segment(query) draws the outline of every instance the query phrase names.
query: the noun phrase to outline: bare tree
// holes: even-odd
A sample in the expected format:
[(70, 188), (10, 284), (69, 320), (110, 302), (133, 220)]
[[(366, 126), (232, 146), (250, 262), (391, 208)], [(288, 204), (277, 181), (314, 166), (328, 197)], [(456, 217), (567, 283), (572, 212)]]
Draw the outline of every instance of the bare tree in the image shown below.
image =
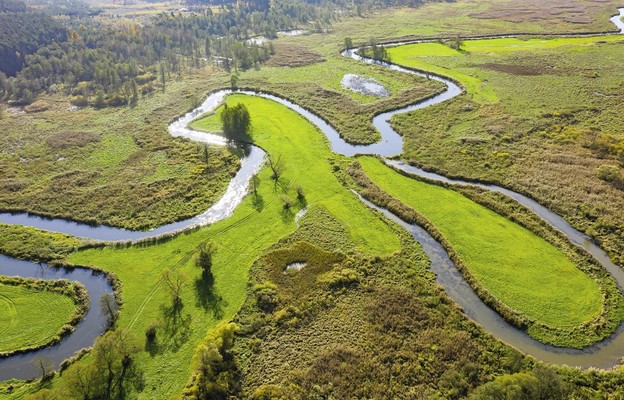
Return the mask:
[(47, 379), (53, 371), (54, 367), (52, 363), (48, 358), (44, 356), (39, 356), (41, 357), (37, 357), (34, 361), (35, 366), (40, 370), (41, 374), (41, 381), (43, 381)]
[(181, 296), (181, 292), (184, 287), (186, 283), (186, 279), (183, 274), (179, 272), (169, 271), (165, 271), (163, 275), (163, 281), (167, 286), (171, 295), (174, 306), (179, 306), (182, 302)]
[(272, 155), (268, 153), (268, 158), (269, 166), (272, 172), (271, 179), (278, 181), (284, 171), (284, 163), (281, 155), (278, 155), (277, 159), (274, 159)]
[(108, 321), (110, 325), (114, 325), (115, 322), (118, 315), (118, 305), (113, 295), (108, 293), (101, 296), (100, 301), (100, 306), (103, 312), (107, 317)]

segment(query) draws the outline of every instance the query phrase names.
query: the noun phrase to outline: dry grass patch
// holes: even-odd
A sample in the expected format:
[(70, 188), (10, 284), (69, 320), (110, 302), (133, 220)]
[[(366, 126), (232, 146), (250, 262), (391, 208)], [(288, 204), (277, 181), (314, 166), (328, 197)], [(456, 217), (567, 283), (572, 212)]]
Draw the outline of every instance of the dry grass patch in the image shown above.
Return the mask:
[(496, 4), (492, 6), (488, 11), (470, 14), (471, 17), (482, 19), (502, 20), (515, 23), (540, 21), (558, 19), (571, 23), (582, 24), (591, 24), (594, 20), (593, 16), (596, 6), (589, 3), (576, 0), (563, 0), (546, 2), (541, 0), (511, 0), (513, 1)]
[(101, 139), (101, 135), (95, 132), (77, 131), (65, 131), (63, 132), (58, 132), (53, 134), (46, 139), (46, 144), (53, 149), (64, 149), (70, 147), (81, 147), (91, 143), (99, 142)]
[(305, 47), (297, 45), (282, 43), (274, 43), (274, 47), (275, 53), (266, 64), (267, 66), (282, 67), (297, 67), (310, 65), (326, 61), (325, 58), (320, 54)]

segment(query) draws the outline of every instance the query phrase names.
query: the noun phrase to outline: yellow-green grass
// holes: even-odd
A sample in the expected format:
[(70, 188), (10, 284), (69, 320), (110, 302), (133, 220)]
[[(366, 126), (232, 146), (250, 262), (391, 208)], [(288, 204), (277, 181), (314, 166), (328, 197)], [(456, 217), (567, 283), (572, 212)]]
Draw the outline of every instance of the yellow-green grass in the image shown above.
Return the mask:
[(469, 58), (471, 54), (506, 53), (520, 51), (529, 51), (533, 52), (563, 47), (581, 50), (585, 47), (594, 45), (598, 43), (624, 41), (624, 37), (616, 35), (610, 36), (579, 37), (543, 39), (498, 38), (496, 39), (464, 40), (461, 52), (440, 43), (418, 43), (388, 48), (388, 52), (393, 62), (405, 66), (422, 70), (451, 78), (461, 83), (469, 94), (476, 101), (482, 103), (492, 103), (498, 101), (498, 95), (490, 84), (476, 77), (457, 70), (444, 67), (444, 57), (459, 57), (464, 56)]
[(223, 108), (219, 107), (218, 109), (203, 116), (191, 122), (189, 125), (190, 128), (203, 131), (221, 135), (223, 134), (222, 129), (222, 124), (220, 118), (221, 112)]
[(45, 345), (57, 336), (65, 324), (70, 321), (75, 311), (76, 306), (70, 298), (61, 294), (13, 285), (0, 284), (0, 353), (18, 351), (24, 349), (33, 348)]
[[(180, 392), (189, 379), (191, 370), (190, 363), (195, 348), (207, 331), (220, 321), (232, 319), (245, 299), (249, 267), (267, 248), (296, 229), (294, 214), (301, 206), (293, 186), (284, 193), (270, 181), (271, 171), (266, 167), (260, 174), (258, 197), (248, 196), (230, 218), (189, 234), (183, 234), (166, 243), (145, 247), (90, 249), (73, 254), (70, 259), (73, 263), (91, 265), (113, 272), (121, 279), (124, 304), (118, 324), (122, 328), (128, 328), (142, 340), (146, 327), (153, 321), (161, 321), (157, 334), (157, 345), (152, 354), (142, 351), (138, 365), (144, 369), (146, 386), (140, 398), (168, 398)], [(338, 182), (327, 159), (332, 155), (321, 132), (298, 114), (273, 101), (245, 95), (232, 95), (227, 98), (228, 104), (244, 103), (250, 111), (253, 128), (253, 139), (275, 157), (282, 155), (286, 166), (282, 182), (302, 186), (309, 207), (323, 206), (346, 227), (353, 241), (366, 253), (384, 255), (393, 253), (400, 248), (399, 238), (382, 221), (375, 216), (349, 191)], [(211, 239), (216, 247), (213, 270), (215, 280), (213, 295), (198, 299), (196, 288), (201, 276), (200, 269), (194, 266), (192, 257), (184, 257), (194, 254), (198, 245)], [(175, 269), (187, 276), (187, 283), (182, 292), (183, 307), (179, 324), (175, 330), (164, 316), (171, 305), (170, 297), (160, 278), (162, 272)], [(293, 210), (284, 211), (280, 197), (286, 193), (293, 201)]]
[(429, 184), (400, 175), (374, 158), (359, 158), (368, 177), (390, 194), (419, 212), (433, 224), (448, 241), (478, 282), (503, 303), (529, 318), (556, 327), (569, 327), (593, 320), (602, 312), (602, 297), (597, 283), (581, 271), (559, 250), (521, 226), (512, 222), (456, 192), (439, 186)]

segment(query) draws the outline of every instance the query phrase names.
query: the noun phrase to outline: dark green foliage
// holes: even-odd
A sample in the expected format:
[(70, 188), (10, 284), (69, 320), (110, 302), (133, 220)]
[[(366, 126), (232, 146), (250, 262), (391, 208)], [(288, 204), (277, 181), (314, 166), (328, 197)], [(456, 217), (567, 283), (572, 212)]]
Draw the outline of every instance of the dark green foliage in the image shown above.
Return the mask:
[(376, 39), (371, 39), (367, 47), (362, 50), (362, 54), (366, 57), (371, 58), (376, 61), (387, 62), (391, 62), (390, 57), (385, 46), (379, 45)]
[(203, 274), (208, 277), (212, 277), (212, 266), (213, 262), (212, 260), (215, 250), (216, 250), (212, 242), (201, 245), (198, 253), (195, 260), (195, 265), (202, 269)]
[(229, 106), (225, 105), (221, 114), (221, 120), (223, 124), (223, 131), (225, 136), (231, 143), (244, 141), (248, 142), (250, 141), (249, 130), (251, 126), (251, 121), (249, 112), (244, 104), (240, 103), (234, 106)]
[[(14, 76), (21, 68), (27, 55), (34, 53), (40, 48), (54, 42), (60, 42), (65, 41), (68, 35), (66, 30), (51, 18), (34, 12), (29, 12), (22, 2), (15, 2), (1, 1), (0, 6), (0, 71), (10, 76)], [(23, 97), (30, 94), (22, 93)], [(0, 84), (0, 91), (4, 88)]]
[[(333, 18), (333, 13), (315, 5), (307, 5), (303, 11), (295, 7), (277, 5), (265, 14), (252, 7), (223, 8), (216, 13), (209, 12), (185, 15), (160, 14), (144, 24), (134, 24), (130, 26), (102, 23), (83, 16), (79, 30), (68, 32), (49, 17), (27, 12), (0, 13), (0, 71), (17, 76), (8, 80), (0, 79), (0, 97), (28, 105), (40, 92), (57, 90), (60, 83), (74, 98), (73, 103), (79, 107), (94, 103), (97, 107), (135, 105), (140, 94), (145, 95), (155, 91), (155, 76), (160, 74), (160, 89), (164, 92), (171, 73), (180, 77), (185, 73), (204, 66), (208, 62), (213, 62), (227, 70), (240, 68), (244, 70), (258, 66), (269, 58), (271, 51), (269, 47), (245, 42), (244, 39), (258, 35), (275, 37), (278, 30), (285, 30), (323, 14), (327, 25)], [(101, 90), (105, 96), (96, 95)]]

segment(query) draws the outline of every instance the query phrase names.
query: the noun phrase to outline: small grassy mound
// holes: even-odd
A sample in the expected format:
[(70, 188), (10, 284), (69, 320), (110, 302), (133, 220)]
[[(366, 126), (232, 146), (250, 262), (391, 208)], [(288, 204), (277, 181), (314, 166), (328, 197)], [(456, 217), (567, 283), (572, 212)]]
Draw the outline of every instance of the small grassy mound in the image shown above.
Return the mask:
[(60, 293), (37, 289), (32, 287), (0, 283), (0, 353), (10, 353), (26, 349), (39, 347), (48, 344), (56, 338), (64, 327), (72, 318), (76, 310), (76, 306), (70, 297)]
[(365, 173), (380, 187), (427, 218), (445, 237), (479, 283), (505, 304), (530, 318), (555, 327), (569, 327), (591, 321), (600, 315), (602, 308), (602, 296), (597, 283), (581, 271), (559, 250), (531, 232), (454, 191), (405, 177), (393, 171), (374, 158), (360, 158)]

